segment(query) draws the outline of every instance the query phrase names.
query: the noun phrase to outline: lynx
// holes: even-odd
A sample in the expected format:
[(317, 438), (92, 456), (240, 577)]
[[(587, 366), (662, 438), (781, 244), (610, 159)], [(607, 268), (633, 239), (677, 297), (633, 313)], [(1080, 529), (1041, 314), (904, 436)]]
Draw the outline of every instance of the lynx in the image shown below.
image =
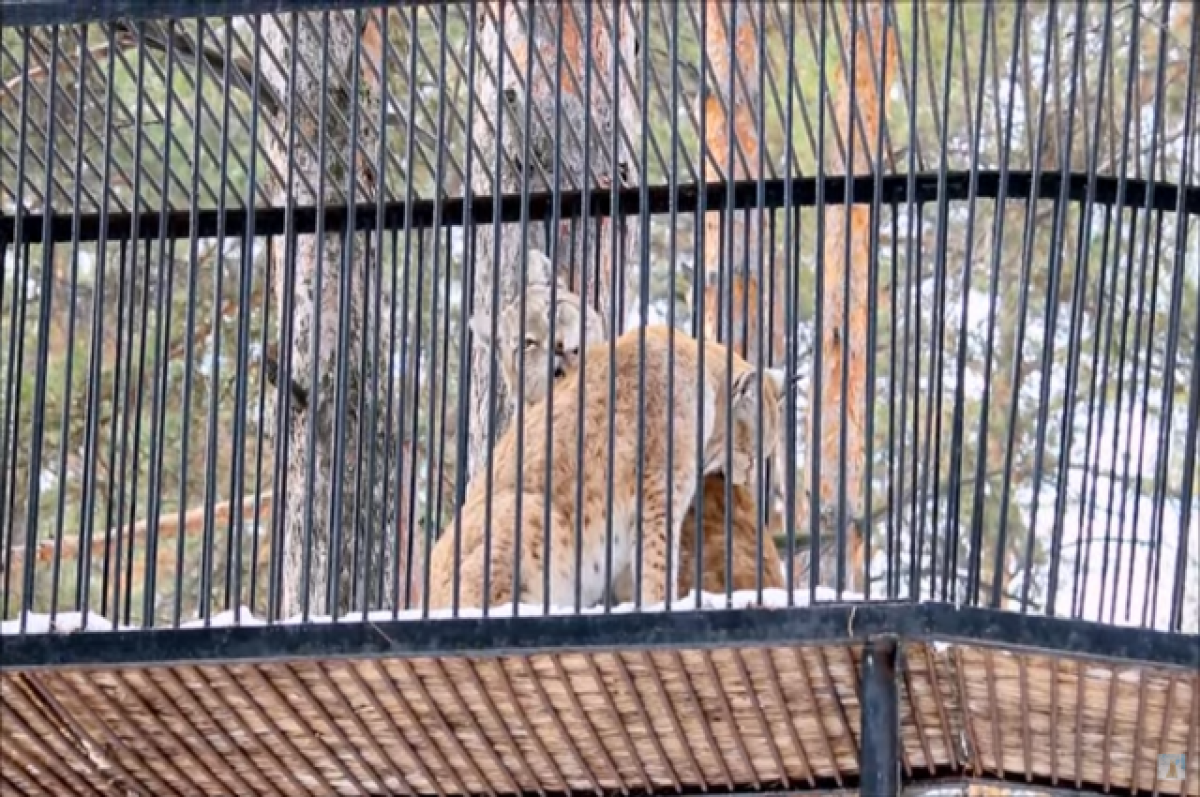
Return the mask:
[[(519, 307), (506, 308), (498, 318), (495, 351), (508, 392), (514, 403), (518, 394), (519, 377), (518, 344), (523, 343), (526, 351), (523, 396), (528, 407), (541, 402), (548, 391), (545, 364), (548, 351), (555, 352), (555, 382), (576, 371), (581, 349), (603, 340), (603, 322), (598, 313), (560, 283), (555, 296), (556, 317), (553, 343), (548, 343), (550, 290), (545, 283), (531, 285), (526, 295), (526, 333), (521, 341)], [(695, 505), (702, 505), (703, 590), (714, 593), (724, 592), (727, 580), (725, 552), (725, 477), (718, 472), (704, 477), (700, 501), (689, 506), (684, 517), (684, 535), (680, 543), (680, 596), (688, 594), (694, 581)], [(729, 529), (732, 537), (732, 588), (736, 590), (758, 588), (758, 543), (757, 502), (750, 486), (735, 484), (731, 486)], [(782, 518), (771, 510), (767, 527), (763, 529), (762, 582), (763, 589), (785, 588), (781, 559), (772, 539)], [(627, 602), (634, 598), (631, 579), (627, 571), (614, 588), (614, 601)], [(472, 329), (486, 341), (490, 340), (490, 321), (485, 315), (472, 318)], [(562, 388), (556, 387), (556, 397)]]
[[(491, 547), (485, 558), (485, 522), (488, 516), (488, 478), (473, 478), (458, 519), (448, 525), (431, 553), (430, 608), (445, 608), (452, 603), (455, 567), (459, 566), (461, 606), (495, 605), (511, 601), (573, 605), (577, 580), (582, 607), (596, 605), (626, 572), (632, 583), (640, 583), (644, 604), (663, 602), (669, 584), (678, 585), (685, 513), (676, 512), (669, 537), (673, 549), (668, 580), (666, 510), (668, 490), (675, 507), (689, 507), (695, 497), (697, 453), (704, 475), (721, 470), (735, 484), (751, 484), (755, 474), (755, 424), (761, 390), (764, 451), (777, 447), (784, 372), (766, 369), (762, 381), (753, 366), (734, 354), (732, 373), (726, 375), (726, 348), (711, 341), (704, 345), (704, 372), (699, 371), (700, 342), (663, 326), (645, 329), (645, 358), (640, 357), (639, 332), (629, 332), (615, 341), (615, 405), (609, 406), (610, 347), (596, 346), (583, 352), (583, 370), (565, 375), (555, 386), (552, 447), (545, 449), (546, 402), (531, 405), (525, 414), (522, 470), (518, 471), (517, 429), (511, 427), (496, 445), (491, 484)], [(636, 573), (638, 412), (645, 412), (642, 479), (642, 568)], [(549, 596), (543, 594), (544, 531), (548, 467), (552, 468), (548, 495), (550, 551)], [(583, 412), (583, 472), (577, 472), (577, 425)], [(666, 389), (673, 337), (674, 401), (668, 406)], [(606, 576), (605, 542), (610, 519), (612, 535), (612, 568)], [(611, 506), (607, 500), (607, 469), (611, 455), (614, 474)], [(667, 444), (674, 445), (673, 473), (667, 474)], [(645, 394), (639, 395), (639, 361), (644, 363)], [(608, 417), (615, 418), (614, 441), (609, 449)], [(732, 439), (725, 439), (725, 414), (731, 415)], [(580, 377), (585, 380), (586, 395), (581, 407), (578, 390)], [(576, 521), (581, 522), (581, 550), (575, 548)], [(514, 561), (519, 562), (518, 594), (514, 595)], [(490, 586), (484, 596), (484, 567), (490, 568)], [(577, 477), (582, 480), (582, 503), (576, 503)], [(695, 420), (702, 400), (704, 412), (700, 431)], [(668, 418), (673, 418), (673, 437), (667, 438)], [(456, 547), (455, 526), (461, 524), (461, 536)], [(520, 524), (515, 518), (520, 497)]]
[[(683, 598), (693, 589), (695, 572), (696, 528), (696, 505), (701, 506), (702, 573), (701, 590), (716, 594), (724, 594), (728, 581), (733, 591), (758, 589), (758, 516), (759, 509), (753, 486), (730, 484), (730, 509), (729, 530), (732, 540), (730, 563), (731, 577), (726, 567), (725, 527), (726, 485), (723, 475), (717, 473), (704, 476), (701, 497), (688, 508), (683, 524), (683, 536), (680, 542), (679, 579), (675, 599)], [(782, 531), (782, 515), (770, 510), (762, 529), (762, 589), (786, 589), (786, 584), (782, 561), (773, 538)], [(632, 580), (627, 572), (615, 581), (613, 591), (613, 604), (634, 602), (635, 597)]]
[[(599, 314), (559, 281), (552, 292), (551, 262), (543, 253), (529, 251), (529, 286), (525, 293), (525, 330), (522, 339), (520, 306), (517, 302), (503, 310), (496, 319), (496, 337), (492, 339), (491, 318), (483, 312), (470, 319), (471, 328), (482, 344), (491, 346), (497, 358), (510, 399), (515, 403), (522, 393), (526, 404), (538, 403), (548, 393), (547, 358), (552, 354), (554, 358), (554, 378), (559, 379), (577, 368), (582, 351), (589, 345), (605, 338), (604, 323)], [(552, 297), (554, 304), (554, 340), (550, 340), (550, 308)], [(524, 386), (520, 392), (521, 353), (524, 349)]]

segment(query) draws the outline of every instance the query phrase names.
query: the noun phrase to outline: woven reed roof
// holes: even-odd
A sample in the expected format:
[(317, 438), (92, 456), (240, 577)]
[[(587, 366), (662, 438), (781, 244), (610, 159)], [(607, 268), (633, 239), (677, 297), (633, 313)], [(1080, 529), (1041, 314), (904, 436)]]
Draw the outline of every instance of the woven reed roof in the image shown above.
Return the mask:
[[(855, 647), (777, 647), (730, 650), (637, 651), (479, 658), (273, 661), (251, 664), (9, 672), (3, 675), (5, 734), (2, 771), (8, 787), (25, 793), (256, 794), (528, 794), (732, 791), (755, 789), (855, 790), (858, 772), (860, 655)], [(1200, 775), (1193, 766), (1188, 784), (1158, 779), (1157, 753), (1196, 749), (1200, 710), (1200, 675), (1173, 670), (1133, 669), (974, 648), (912, 643), (901, 647), (900, 702), (902, 767), (910, 783), (1000, 779), (1035, 791), (1052, 788), (1168, 794), (1200, 794)]]

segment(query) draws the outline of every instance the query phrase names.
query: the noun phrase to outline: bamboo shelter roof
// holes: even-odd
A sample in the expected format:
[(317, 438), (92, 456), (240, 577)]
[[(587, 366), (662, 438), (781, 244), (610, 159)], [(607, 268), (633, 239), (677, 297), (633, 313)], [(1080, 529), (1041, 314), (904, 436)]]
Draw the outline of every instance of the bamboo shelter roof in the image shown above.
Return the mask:
[[(859, 698), (860, 653), (855, 646), (777, 646), (711, 650), (623, 651), (477, 657), (286, 660), (252, 663), (11, 671), (3, 674), (3, 791), (7, 794), (511, 794), (732, 792), (781, 788), (795, 791), (856, 790), (861, 735)], [(908, 783), (995, 780), (1031, 789), (1075, 788), (1108, 793), (1200, 794), (1200, 774), (1192, 766), (1187, 783), (1157, 778), (1159, 752), (1196, 749), (1200, 712), (1200, 673), (1105, 664), (914, 641), (901, 646), (899, 685), (902, 766)]]

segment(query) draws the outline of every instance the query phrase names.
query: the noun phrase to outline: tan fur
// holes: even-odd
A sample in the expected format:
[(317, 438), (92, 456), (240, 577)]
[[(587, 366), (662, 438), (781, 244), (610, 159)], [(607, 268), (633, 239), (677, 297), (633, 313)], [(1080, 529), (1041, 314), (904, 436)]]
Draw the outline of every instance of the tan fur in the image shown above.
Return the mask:
[[(581, 409), (578, 391), (580, 372), (569, 374), (555, 385), (550, 464), (545, 450), (546, 402), (529, 407), (525, 415), (523, 442), (518, 450), (516, 427), (510, 428), (495, 446), (490, 513), (485, 475), (473, 479), (460, 514), (460, 557), (455, 557), (455, 521), (448, 524), (431, 554), (430, 608), (443, 608), (451, 605), (455, 565), (460, 565), (460, 606), (482, 605), (484, 565), (490, 565), (489, 605), (513, 601), (513, 557), (519, 553), (520, 571), (517, 600), (539, 604), (543, 599), (544, 529), (547, 467), (553, 469), (549, 487), (550, 603), (571, 606), (577, 580), (583, 606), (593, 606), (635, 562), (638, 434), (637, 419), (644, 403), (645, 421), (642, 497), (642, 573), (628, 573), (641, 584), (643, 603), (662, 602), (668, 586), (666, 508), (668, 490), (675, 507), (689, 507), (695, 495), (697, 452), (705, 474), (724, 469), (735, 484), (750, 484), (756, 471), (755, 428), (760, 380), (753, 366), (734, 355), (732, 376), (726, 377), (726, 348), (713, 342), (705, 343), (703, 379), (698, 379), (701, 344), (682, 333), (660, 326), (645, 329), (645, 394), (639, 397), (639, 333), (635, 329), (615, 342), (615, 405), (609, 406), (610, 347), (598, 345), (584, 352), (583, 377), (585, 381), (582, 489), (583, 503), (576, 504), (577, 426)], [(762, 380), (764, 450), (773, 450), (778, 443), (783, 373), (771, 370)], [(680, 548), (685, 512), (673, 518), (670, 584), (679, 584)], [(666, 394), (672, 334), (674, 338), (674, 401), (669, 407)], [(605, 538), (611, 512), (612, 578), (605, 578)], [(580, 578), (575, 573), (575, 521), (582, 521)], [(607, 471), (611, 454), (614, 473), (611, 509), (607, 499)], [(485, 557), (484, 530), (490, 514), (492, 548)], [(668, 479), (666, 461), (668, 444), (673, 445), (674, 468)], [(732, 415), (733, 439), (725, 440), (725, 413)], [(615, 418), (614, 443), (609, 445), (608, 418)], [(699, 436), (696, 420), (702, 400), (705, 413)], [(673, 417), (673, 437), (667, 439), (668, 418)], [(727, 445), (731, 450), (732, 468), (725, 459)], [(519, 495), (521, 520), (515, 520)], [(518, 472), (518, 451), (524, 459)]]
[[(703, 507), (701, 521), (702, 559), (701, 590), (715, 594), (724, 594), (729, 576), (726, 566), (725, 531), (726, 483), (723, 474), (715, 473), (704, 478), (700, 500), (689, 507), (683, 523), (683, 534), (680, 544), (680, 575), (675, 598), (683, 598), (693, 589), (695, 572), (696, 526), (696, 504)], [(732, 590), (758, 590), (758, 503), (754, 500), (755, 489), (750, 486), (735, 484), (730, 488), (731, 506), (729, 525), (732, 547), (730, 562), (732, 574)], [(786, 584), (781, 561), (773, 536), (782, 532), (782, 517), (777, 511), (770, 510), (762, 527), (762, 589), (786, 589)], [(626, 573), (613, 584), (613, 603), (618, 604), (632, 602), (635, 598), (631, 579)]]
[[(515, 404), (518, 399), (519, 375), (524, 372), (523, 398), (527, 405), (539, 402), (548, 392), (548, 357), (554, 356), (553, 373), (557, 379), (576, 369), (582, 352), (588, 345), (604, 339), (604, 324), (598, 313), (559, 281), (552, 292), (552, 265), (544, 254), (531, 250), (528, 257), (528, 286), (525, 292), (524, 334), (522, 339), (520, 302), (516, 301), (501, 311), (496, 320), (496, 333), (493, 341), (490, 316), (483, 312), (471, 318), (471, 328), (484, 346), (492, 345), (511, 401)], [(550, 340), (550, 305), (554, 301), (554, 340)]]
[[(545, 359), (549, 351), (555, 352), (557, 380), (577, 370), (585, 318), (587, 337), (582, 344), (584, 348), (603, 340), (603, 320), (580, 296), (560, 285), (554, 298), (557, 311), (553, 345), (549, 341), (549, 317), (550, 290), (547, 284), (532, 284), (527, 292), (526, 309), (524, 398), (528, 407), (544, 400), (547, 389)], [(725, 592), (727, 578), (725, 552), (726, 481), (722, 473), (706, 475), (702, 483), (702, 541), (703, 557), (702, 590), (713, 593)], [(733, 590), (758, 588), (758, 504), (750, 487), (739, 484), (731, 485), (731, 514), (729, 528), (733, 540), (731, 561)], [(516, 346), (521, 342), (519, 306), (507, 308), (498, 318), (495, 351), (510, 398), (515, 402), (520, 372)], [(781, 530), (782, 517), (770, 507), (762, 533), (762, 588), (785, 589), (781, 560), (772, 537)], [(680, 543), (680, 574), (679, 597), (688, 594), (694, 582), (695, 518), (697, 501), (688, 507), (683, 523), (684, 533)], [(620, 603), (634, 600), (631, 572), (627, 571), (614, 587), (614, 600)], [(487, 327), (486, 316), (473, 323)]]

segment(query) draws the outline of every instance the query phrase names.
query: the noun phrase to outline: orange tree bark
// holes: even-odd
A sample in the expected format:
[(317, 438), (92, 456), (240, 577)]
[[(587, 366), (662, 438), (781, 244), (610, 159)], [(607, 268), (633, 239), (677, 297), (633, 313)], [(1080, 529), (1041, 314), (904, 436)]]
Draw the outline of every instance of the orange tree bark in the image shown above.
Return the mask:
[[(705, 54), (713, 74), (700, 98), (705, 140), (704, 176), (706, 183), (727, 178), (732, 160), (732, 180), (760, 178), (759, 160), (760, 140), (754, 109), (758, 101), (758, 76), (760, 57), (750, 4), (733, 5), (722, 0), (704, 0)], [(783, 351), (782, 305), (783, 293), (778, 289), (773, 297), (761, 296), (758, 268), (761, 259), (757, 250), (760, 214), (753, 210), (728, 218), (718, 210), (705, 215), (703, 249), (705, 334), (731, 344), (753, 363), (761, 349), (767, 365)], [(758, 338), (760, 301), (776, 317), (773, 326), (763, 319), (764, 334), (772, 337), (771, 346)], [(731, 253), (726, 286), (721, 284), (723, 254)], [(727, 313), (729, 318), (729, 330), (721, 322)], [(784, 284), (777, 278), (774, 285)]]
[[(823, 260), (824, 284), (820, 301), (823, 315), (821, 334), (822, 360), (820, 395), (816, 395), (816, 379), (811, 382), (810, 408), (821, 402), (821, 428), (814, 428), (810, 415), (808, 452), (820, 458), (819, 501), (822, 531), (821, 582), (832, 585), (836, 570), (836, 534), (841, 456), (845, 457), (849, 563), (846, 588), (860, 590), (864, 571), (862, 535), (865, 466), (866, 372), (868, 349), (868, 332), (871, 206), (857, 203), (847, 212), (843, 202), (826, 206)], [(851, 168), (836, 144), (826, 143), (826, 174), (869, 174), (878, 158), (880, 84), (885, 96), (894, 75), (896, 46), (890, 39), (883, 59), (885, 24), (883, 6), (871, 3), (864, 11), (852, 2), (850, 12), (860, 14), (850, 76), (839, 63), (835, 78), (834, 123), (845, 148), (853, 135)], [(844, 20), (842, 50), (849, 61), (851, 24)], [(846, 256), (846, 235), (850, 236), (849, 260)], [(845, 429), (845, 449), (840, 445), (843, 425)], [(849, 314), (845, 312), (847, 289), (849, 293)], [(847, 377), (844, 393), (842, 381), (844, 371)]]

